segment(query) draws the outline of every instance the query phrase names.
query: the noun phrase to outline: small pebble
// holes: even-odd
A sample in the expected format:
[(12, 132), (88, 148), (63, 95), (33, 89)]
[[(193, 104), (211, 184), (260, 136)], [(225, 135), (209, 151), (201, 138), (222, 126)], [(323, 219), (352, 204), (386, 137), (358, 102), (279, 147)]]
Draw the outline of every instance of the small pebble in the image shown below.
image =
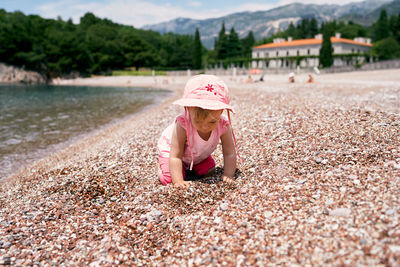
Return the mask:
[(223, 220), (219, 217), (217, 217), (214, 219), (214, 223), (216, 224), (220, 224), (222, 221)]
[(229, 206), (227, 203), (222, 203), (220, 207), (221, 210), (224, 211), (228, 210)]
[(347, 217), (351, 215), (351, 210), (347, 208), (336, 208), (338, 209), (331, 210), (329, 213), (330, 216), (341, 217)]
[(307, 181), (307, 179), (302, 179), (297, 182), (297, 183), (301, 185), (302, 184), (306, 183)]
[(396, 213), (396, 210), (394, 209), (389, 209), (385, 211), (385, 214), (388, 215), (392, 215)]

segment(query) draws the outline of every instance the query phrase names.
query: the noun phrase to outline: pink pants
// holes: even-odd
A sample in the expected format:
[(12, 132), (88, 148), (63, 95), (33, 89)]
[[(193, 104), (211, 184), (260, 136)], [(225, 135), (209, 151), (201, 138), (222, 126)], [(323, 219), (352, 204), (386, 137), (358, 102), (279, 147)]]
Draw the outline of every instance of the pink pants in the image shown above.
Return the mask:
[[(159, 157), (159, 164), (161, 169), (160, 180), (163, 185), (166, 185), (172, 182), (171, 176), (169, 168), (169, 158), (161, 157)], [(215, 162), (211, 155), (210, 156), (200, 163), (193, 166), (193, 171), (199, 176), (205, 175), (211, 168), (215, 167)], [(186, 177), (186, 167), (184, 163), (183, 162), (182, 173), (184, 180)]]

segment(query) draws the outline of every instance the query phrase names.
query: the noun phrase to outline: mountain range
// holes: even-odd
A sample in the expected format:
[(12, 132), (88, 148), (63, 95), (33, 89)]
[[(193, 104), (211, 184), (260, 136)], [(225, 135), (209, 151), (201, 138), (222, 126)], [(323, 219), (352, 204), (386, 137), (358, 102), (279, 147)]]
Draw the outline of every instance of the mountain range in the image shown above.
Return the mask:
[(331, 4), (311, 4), (293, 3), (265, 11), (245, 12), (235, 13), (221, 17), (198, 20), (187, 18), (177, 18), (166, 22), (143, 26), (142, 29), (153, 30), (162, 34), (170, 32), (178, 34), (185, 34), (194, 35), (197, 26), (199, 29), (203, 45), (209, 49), (213, 48), (215, 38), (217, 37), (223, 23), (225, 23), (225, 27), (228, 32), (233, 27), (241, 39), (252, 31), (256, 40), (266, 38), (279, 31), (286, 30), (291, 22), (295, 25), (304, 18), (316, 18), (319, 23), (335, 19), (347, 21), (352, 20), (353, 22), (368, 26), (375, 22), (379, 16), (382, 9), (386, 10), (389, 16), (393, 14), (397, 15), (400, 11), (400, 0), (366, 0), (361, 2), (353, 2), (345, 5)]

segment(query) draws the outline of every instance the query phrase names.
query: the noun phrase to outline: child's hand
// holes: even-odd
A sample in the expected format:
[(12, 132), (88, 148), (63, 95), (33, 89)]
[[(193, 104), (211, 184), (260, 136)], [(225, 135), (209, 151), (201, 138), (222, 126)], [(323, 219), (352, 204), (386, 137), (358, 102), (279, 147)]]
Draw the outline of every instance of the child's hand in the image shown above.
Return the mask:
[(179, 181), (181, 182), (177, 182), (173, 184), (174, 187), (186, 189), (187, 188), (191, 185), (192, 182), (190, 181)]
[(222, 180), (225, 182), (230, 183), (234, 183), (234, 182), (233, 178), (229, 177), (224, 175), (223, 177), (222, 175)]

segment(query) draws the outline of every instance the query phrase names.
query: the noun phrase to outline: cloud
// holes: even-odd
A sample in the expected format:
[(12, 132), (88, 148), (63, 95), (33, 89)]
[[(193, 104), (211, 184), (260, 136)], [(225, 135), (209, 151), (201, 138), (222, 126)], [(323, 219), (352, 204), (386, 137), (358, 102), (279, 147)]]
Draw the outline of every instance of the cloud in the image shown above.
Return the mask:
[[(105, 0), (99, 1), (89, 0), (59, 0), (40, 5), (37, 10), (41, 16), (49, 18), (55, 18), (60, 15), (64, 20), (72, 18), (75, 23), (79, 23), (79, 18), (83, 16), (86, 12), (90, 12), (102, 18), (107, 18), (118, 23), (140, 27), (148, 24), (152, 24), (169, 21), (178, 17), (183, 17), (195, 19), (202, 19), (219, 17), (238, 12), (249, 11), (266, 10), (291, 3), (295, 2), (295, 0), (281, 0), (273, 4), (265, 3), (261, 3), (256, 0), (239, 5), (233, 5), (228, 9), (226, 4), (221, 10), (215, 7), (212, 9), (206, 7), (199, 1), (194, 0), (189, 2), (186, 7), (164, 2), (164, 4), (156, 4), (149, 1), (129, 0)], [(321, 4), (338, 2), (334, 0), (303, 0), (302, 3), (310, 3)], [(346, 4), (343, 2), (363, 1), (361, 0), (345, 0), (340, 4)]]
[[(82, 0), (58, 0), (60, 1), (43, 4), (37, 8), (40, 15), (44, 17), (53, 18), (60, 16), (64, 19), (72, 18), (75, 23), (79, 23), (79, 18), (87, 12), (91, 12), (97, 16), (110, 19), (115, 22), (123, 24), (132, 25), (136, 27), (140, 27), (147, 24), (151, 24), (168, 21), (180, 17), (187, 17), (195, 19), (203, 19), (210, 16), (210, 12), (206, 11), (202, 12), (197, 9), (181, 7), (170, 3), (164, 4), (155, 4), (147, 1), (107, 0), (102, 3), (94, 2), (85, 2)], [(202, 3), (195, 1), (190, 2), (191, 7), (200, 7)]]
[(364, 0), (343, 0), (338, 3), (340, 1), (334, 0), (300, 0), (302, 1), (294, 0), (280, 0), (280, 1), (273, 3), (274, 4), (269, 3), (259, 1), (247, 2), (241, 5), (238, 5), (229, 9), (223, 11), (224, 15), (230, 14), (238, 12), (249, 11), (257, 11), (261, 10), (263, 11), (286, 5), (297, 2), (301, 2), (303, 4), (336, 4), (343, 5), (352, 2), (357, 2), (366, 1)]
[(195, 7), (201, 7), (202, 5), (202, 3), (197, 1), (190, 1), (188, 4), (188, 6)]
[(228, 14), (237, 13), (235, 12), (251, 11), (268, 10), (276, 7), (280, 5), (276, 4), (260, 3), (251, 2), (248, 2), (241, 5), (236, 6), (228, 10), (224, 11), (224, 13)]
[[(302, 0), (301, 3), (306, 4), (331, 4), (344, 5), (353, 2), (361, 2), (366, 0), (340, 0), (342, 1), (334, 0)], [(278, 2), (280, 6), (281, 5), (285, 5), (291, 3), (298, 2), (300, 1), (288, 0), (282, 0)]]
[(93, 10), (97, 10), (101, 8), (101, 4), (93, 2), (91, 3), (84, 3), (78, 0), (70, 0), (72, 1), (65, 0), (53, 2), (43, 4), (37, 7), (37, 10), (41, 16), (49, 18), (55, 18), (59, 16), (66, 20), (67, 19), (71, 18), (75, 23), (79, 23), (79, 18), (83, 16), (87, 12), (93, 12)]

